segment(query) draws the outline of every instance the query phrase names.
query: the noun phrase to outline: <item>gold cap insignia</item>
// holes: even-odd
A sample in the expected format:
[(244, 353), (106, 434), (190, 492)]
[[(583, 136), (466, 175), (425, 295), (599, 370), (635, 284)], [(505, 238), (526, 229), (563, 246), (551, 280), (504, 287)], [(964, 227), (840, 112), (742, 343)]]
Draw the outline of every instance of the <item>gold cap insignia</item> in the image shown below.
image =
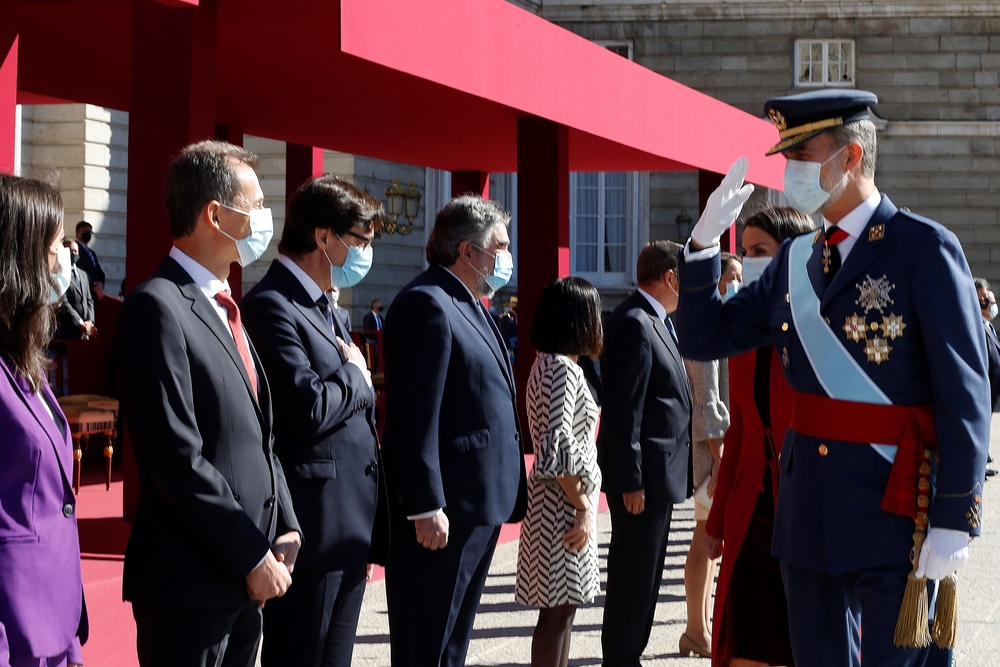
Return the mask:
[(769, 118), (779, 131), (784, 131), (787, 127), (787, 123), (785, 118), (781, 112), (771, 108), (768, 113)]

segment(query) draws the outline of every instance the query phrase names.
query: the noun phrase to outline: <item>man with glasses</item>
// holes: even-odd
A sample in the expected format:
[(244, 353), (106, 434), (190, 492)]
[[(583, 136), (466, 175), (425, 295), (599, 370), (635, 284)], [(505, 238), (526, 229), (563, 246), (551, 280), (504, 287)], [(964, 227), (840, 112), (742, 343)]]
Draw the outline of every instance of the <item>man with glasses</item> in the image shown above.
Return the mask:
[[(780, 141), (768, 152), (785, 156), (784, 191), (792, 205), (806, 215), (822, 215), (822, 229), (785, 242), (761, 277), (723, 304), (716, 287), (720, 274), (718, 238), (736, 217), (754, 186), (743, 184), (748, 161), (739, 159), (708, 202), (681, 260), (680, 352), (694, 359), (725, 358), (772, 342), (795, 395), (792, 423), (780, 459), (781, 475), (772, 549), (780, 564), (788, 602), (791, 643), (796, 665), (868, 664), (884, 666), (924, 666), (930, 653), (926, 598), (920, 601), (925, 579), (947, 580), (941, 600), (954, 582), (952, 576), (969, 556), (968, 541), (981, 532), (983, 483), (990, 430), (985, 340), (973, 280), (958, 238), (942, 225), (897, 207), (875, 187), (876, 133), (870, 110), (878, 98), (868, 91), (840, 89), (818, 91), (768, 100), (764, 110), (779, 132)], [(937, 604), (933, 641), (946, 650), (954, 640), (947, 611), (955, 606)]]
[(392, 549), (385, 573), (393, 667), (420, 666), (460, 667), (464, 665), (474, 619), (502, 522), (520, 521), (526, 510), (526, 479), (515, 397), (514, 378), (499, 331), (481, 303), (509, 281), (513, 269), (507, 227), (511, 217), (494, 202), (470, 195), (454, 199), (438, 213), (425, 253), (430, 266), (398, 294), (386, 320), (384, 334), (387, 395), (387, 418), (384, 443), (390, 504)]
[(388, 523), (383, 500), (384, 492), (374, 417), (375, 400), (369, 368), (328, 297), (330, 291), (353, 287), (365, 277), (372, 263), (371, 243), (384, 211), (380, 202), (348, 182), (329, 174), (305, 182), (290, 199), (277, 260), (242, 302), (245, 321), (274, 389), (275, 423), (275, 451), (285, 468), (289, 488), (306, 539), (295, 563), (296, 585), (283, 597), (264, 608), (263, 666), (295, 665), (350, 666), (366, 580), (366, 563), (385, 563)]

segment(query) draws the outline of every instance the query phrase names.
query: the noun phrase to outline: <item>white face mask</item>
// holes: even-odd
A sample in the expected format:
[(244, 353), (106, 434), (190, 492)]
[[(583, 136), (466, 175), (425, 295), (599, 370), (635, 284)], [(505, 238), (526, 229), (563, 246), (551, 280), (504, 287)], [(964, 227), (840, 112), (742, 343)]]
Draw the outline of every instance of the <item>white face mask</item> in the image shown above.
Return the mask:
[(236, 239), (218, 227), (221, 233), (235, 242), (240, 258), (239, 263), (241, 267), (246, 267), (259, 259), (265, 252), (273, 235), (273, 220), (270, 208), (256, 209), (246, 211), (219, 203), (223, 207), (250, 217), (250, 232), (248, 236), (242, 239)]
[(767, 267), (771, 262), (774, 257), (743, 257), (743, 284), (747, 285), (759, 279)]
[(1000, 308), (997, 303), (992, 303), (989, 307), (989, 319), (991, 320), (995, 319), (1000, 312)]
[(821, 168), (839, 155), (847, 147), (846, 144), (824, 161), (820, 162), (803, 161), (787, 159), (784, 175), (784, 190), (790, 204), (799, 211), (807, 215), (812, 215), (821, 209), (831, 197), (831, 192), (841, 187), (848, 176), (845, 172), (839, 183), (828, 191), (821, 186)]
[(724, 303), (731, 299), (731, 298), (737, 294), (740, 288), (740, 284), (736, 281), (731, 281), (726, 284), (726, 288), (725, 292), (721, 297)]
[(57, 303), (66, 292), (71, 282), (71, 250), (67, 247), (62, 247), (57, 250), (57, 255), (59, 266), (58, 272), (51, 274), (52, 282), (50, 285), (49, 301), (50, 305)]

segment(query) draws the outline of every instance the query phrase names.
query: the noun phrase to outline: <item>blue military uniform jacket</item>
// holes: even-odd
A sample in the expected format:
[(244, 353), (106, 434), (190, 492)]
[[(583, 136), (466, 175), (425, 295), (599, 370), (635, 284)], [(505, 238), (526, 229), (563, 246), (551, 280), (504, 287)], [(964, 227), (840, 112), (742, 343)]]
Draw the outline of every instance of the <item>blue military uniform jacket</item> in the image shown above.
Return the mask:
[[(985, 341), (973, 279), (957, 238), (940, 224), (896, 208), (885, 195), (834, 279), (829, 282), (822, 269), (820, 233), (814, 232), (806, 275), (789, 275), (789, 242), (784, 243), (763, 276), (723, 305), (716, 288), (720, 275), (720, 259), (687, 262), (680, 257), (681, 290), (678, 317), (680, 349), (684, 357), (704, 360), (731, 356), (773, 342), (788, 381), (795, 391), (826, 395), (797, 334), (789, 300), (789, 280), (808, 280), (820, 300), (820, 314), (852, 357), (895, 405), (933, 405), (939, 462), (936, 472), (936, 491), (930, 515), (931, 525), (978, 534), (990, 422)], [(879, 509), (892, 464), (865, 443), (848, 443), (809, 437), (789, 430), (780, 462), (782, 472), (772, 552), (786, 563), (828, 572), (846, 572), (898, 563), (912, 547), (913, 520)]]

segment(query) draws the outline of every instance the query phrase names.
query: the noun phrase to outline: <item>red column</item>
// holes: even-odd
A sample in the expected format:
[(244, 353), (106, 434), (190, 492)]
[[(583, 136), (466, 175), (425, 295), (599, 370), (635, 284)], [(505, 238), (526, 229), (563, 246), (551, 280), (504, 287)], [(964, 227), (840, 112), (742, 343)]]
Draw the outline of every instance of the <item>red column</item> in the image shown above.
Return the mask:
[[(226, 142), (243, 147), (244, 135), (242, 127), (231, 125), (224, 125), (220, 124), (215, 126), (214, 137), (218, 140)], [(229, 277), (230, 291), (234, 299), (238, 304), (241, 299), (242, 295), (242, 268), (237, 262), (231, 263)]]
[[(712, 193), (720, 184), (724, 175), (709, 171), (699, 169), (698, 178), (699, 213), (704, 210), (706, 204), (709, 197)], [(730, 229), (723, 233), (720, 243), (722, 250), (735, 254), (737, 252), (736, 239), (736, 227), (735, 223)], [(694, 216), (696, 222), (698, 216)]]
[(289, 143), (286, 146), (286, 211), (287, 204), (298, 187), (311, 178), (324, 174), (324, 149), (315, 147)]
[(457, 171), (451, 173), (452, 183), (452, 197), (457, 197), (462, 195), (471, 193), (480, 195), (484, 199), (489, 199), (489, 173), (477, 171)]
[(16, 131), (17, 69), (18, 51), (18, 21), (19, 3), (16, 0), (0, 4), (0, 172), (13, 173), (15, 166), (14, 162)]
[[(137, 2), (132, 5), (131, 89), (129, 123), (126, 257), (127, 286), (134, 287), (147, 278), (157, 267), (172, 244), (168, 221), (163, 202), (163, 190), (167, 166), (184, 146), (194, 141), (213, 138), (215, 126), (215, 67), (216, 11), (214, 2), (202, 2), (196, 7), (176, 8), (150, 2)], [(131, 519), (137, 504), (138, 480), (134, 456), (126, 433), (124, 452), (124, 516)]]
[(570, 274), (569, 249), (570, 228), (569, 207), (569, 149), (568, 128), (548, 120), (531, 117), (518, 119), (517, 143), (518, 191), (518, 317), (517, 386), (523, 427), (527, 426), (524, 404), (525, 388), (535, 354), (529, 339), (530, 328), (542, 290), (549, 282)]

